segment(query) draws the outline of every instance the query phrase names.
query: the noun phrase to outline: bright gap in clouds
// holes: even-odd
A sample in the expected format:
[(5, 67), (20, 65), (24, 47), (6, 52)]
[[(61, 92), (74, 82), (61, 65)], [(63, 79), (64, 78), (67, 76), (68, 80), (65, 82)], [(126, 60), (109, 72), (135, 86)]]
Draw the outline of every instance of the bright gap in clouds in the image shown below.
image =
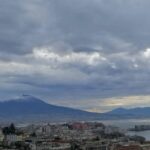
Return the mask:
[(92, 108), (92, 106), (87, 109), (87, 111), (96, 112), (105, 112), (118, 108), (127, 108), (144, 107), (150, 107), (150, 96), (148, 95), (144, 96), (132, 96), (118, 97), (114, 97), (106, 99), (100, 100), (99, 103), (97, 99), (97, 103), (95, 100), (94, 102), (95, 104)]

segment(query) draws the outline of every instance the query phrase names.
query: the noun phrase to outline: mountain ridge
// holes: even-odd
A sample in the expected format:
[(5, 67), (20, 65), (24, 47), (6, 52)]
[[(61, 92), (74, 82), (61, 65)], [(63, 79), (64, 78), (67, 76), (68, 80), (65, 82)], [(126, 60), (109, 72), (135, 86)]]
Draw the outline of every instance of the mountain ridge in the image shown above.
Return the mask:
[(14, 122), (14, 121), (21, 122), (42, 122), (46, 121), (50, 122), (69, 121), (91, 121), (100, 120), (98, 121), (104, 120), (125, 119), (133, 119), (150, 118), (150, 107), (130, 108), (123, 108), (121, 107), (108, 112), (102, 113), (98, 113), (90, 112), (78, 109), (50, 104), (40, 99), (33, 96), (27, 95), (22, 95), (22, 97), (19, 97), (15, 99), (10, 99), (6, 101), (1, 101), (0, 104), (0, 120)]
[(73, 108), (70, 108), (62, 106), (58, 106), (46, 103), (46, 102), (38, 98), (31, 96), (27, 95), (29, 96), (25, 96), (18, 98), (14, 99), (0, 102), (0, 119), (5, 120), (9, 120), (13, 118), (15, 120), (24, 121), (22, 120), (48, 121), (59, 121), (80, 120), (86, 120), (91, 118), (95, 116), (93, 115), (97, 115), (96, 113), (92, 113), (85, 111)]

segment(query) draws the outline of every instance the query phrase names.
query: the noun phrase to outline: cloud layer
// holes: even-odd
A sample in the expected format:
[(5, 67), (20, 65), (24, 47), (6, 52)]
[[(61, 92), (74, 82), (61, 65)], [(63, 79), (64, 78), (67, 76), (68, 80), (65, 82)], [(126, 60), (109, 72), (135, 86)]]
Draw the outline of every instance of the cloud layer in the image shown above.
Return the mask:
[[(150, 2), (146, 0), (116, 0), (112, 1), (100, 0), (62, 0), (30, 0), (22, 1), (18, 0), (14, 1), (6, 0), (4, 1), (0, 0), (0, 83), (0, 98), (5, 99), (22, 94), (22, 93), (35, 95), (45, 99), (50, 103), (66, 105), (88, 110), (92, 109), (97, 111), (95, 104), (99, 103), (103, 104), (103, 100), (110, 97), (140, 95), (148, 95), (150, 91), (149, 83), (150, 79), (149, 73), (150, 73), (150, 23), (149, 18), (150, 10), (149, 8)], [(145, 101), (141, 100), (143, 104), (148, 105)], [(103, 107), (98, 107), (100, 112)], [(121, 101), (127, 101), (125, 98)], [(109, 109), (114, 108), (108, 106)]]

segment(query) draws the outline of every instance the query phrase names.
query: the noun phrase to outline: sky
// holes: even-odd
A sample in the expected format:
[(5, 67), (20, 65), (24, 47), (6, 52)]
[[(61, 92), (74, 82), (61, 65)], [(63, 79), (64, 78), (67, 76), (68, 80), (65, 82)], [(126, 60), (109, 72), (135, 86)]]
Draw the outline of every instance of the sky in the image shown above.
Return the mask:
[(4, 100), (24, 94), (33, 95), (43, 99), (47, 102), (53, 104), (77, 108), (90, 111), (103, 112), (119, 107), (139, 107), (150, 106), (150, 17), (150, 0), (71, 0), (17, 0), (13, 1), (9, 0), (0, 0), (0, 100)]

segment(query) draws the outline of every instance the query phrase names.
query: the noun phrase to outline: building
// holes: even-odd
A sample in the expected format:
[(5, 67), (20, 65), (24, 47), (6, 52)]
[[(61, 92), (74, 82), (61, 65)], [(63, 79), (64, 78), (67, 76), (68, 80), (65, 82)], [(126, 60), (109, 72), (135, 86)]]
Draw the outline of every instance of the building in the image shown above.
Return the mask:
[(4, 135), (1, 129), (0, 132), (0, 141), (1, 143), (4, 139)]
[(115, 150), (142, 150), (142, 148), (138, 145), (129, 145), (127, 146), (117, 146), (119, 147)]
[(22, 135), (21, 135), (9, 134), (11, 135), (6, 135), (4, 139), (6, 143), (7, 142), (9, 144), (13, 143), (14, 142), (22, 141), (23, 140)]
[(37, 143), (36, 146), (36, 150), (70, 150), (71, 149), (71, 145), (68, 143)]

